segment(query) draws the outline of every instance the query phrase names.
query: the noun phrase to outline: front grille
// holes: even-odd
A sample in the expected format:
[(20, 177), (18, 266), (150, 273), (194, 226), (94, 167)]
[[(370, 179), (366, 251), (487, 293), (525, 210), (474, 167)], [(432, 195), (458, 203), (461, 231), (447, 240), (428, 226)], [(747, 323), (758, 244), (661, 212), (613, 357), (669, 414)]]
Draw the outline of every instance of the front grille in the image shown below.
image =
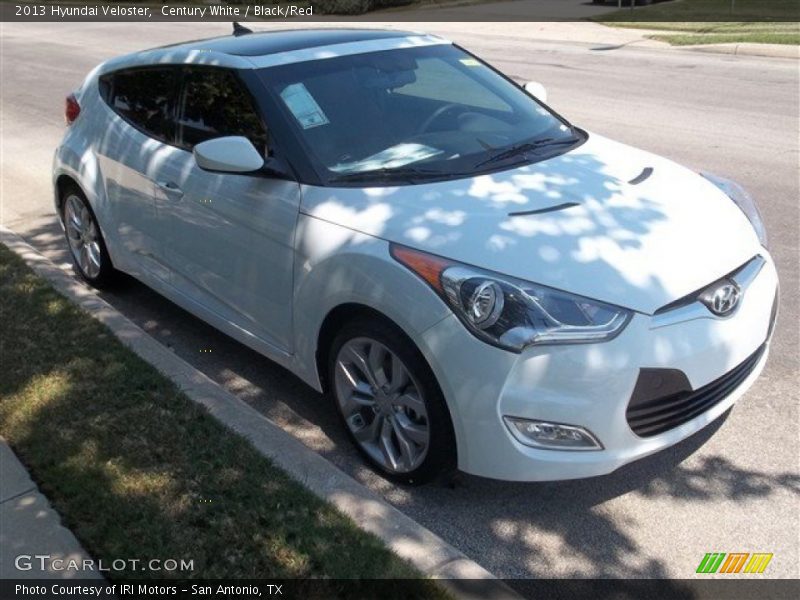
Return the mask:
[(757, 255), (733, 271), (719, 279), (707, 285), (702, 288), (659, 308), (653, 314), (658, 315), (687, 306), (699, 301), (704, 292), (728, 280), (733, 280), (739, 283), (739, 277), (749, 268), (755, 266), (757, 275), (764, 263), (764, 259), (759, 255)]
[(696, 390), (692, 390), (684, 373), (680, 371), (668, 369), (642, 369), (626, 412), (627, 421), (632, 430), (641, 437), (651, 437), (669, 430), (691, 420), (720, 402), (734, 391), (748, 376), (758, 363), (766, 348), (765, 344), (738, 366), (718, 379)]

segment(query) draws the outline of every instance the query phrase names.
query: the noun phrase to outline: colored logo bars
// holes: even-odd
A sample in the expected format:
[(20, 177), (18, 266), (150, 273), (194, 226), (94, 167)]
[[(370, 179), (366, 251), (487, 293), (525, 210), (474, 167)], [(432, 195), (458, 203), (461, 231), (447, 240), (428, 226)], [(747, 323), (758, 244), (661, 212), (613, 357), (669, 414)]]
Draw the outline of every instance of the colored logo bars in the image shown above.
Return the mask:
[(746, 573), (763, 573), (774, 555), (770, 553), (706, 553), (696, 570), (697, 573), (710, 574), (718, 573), (723, 574)]

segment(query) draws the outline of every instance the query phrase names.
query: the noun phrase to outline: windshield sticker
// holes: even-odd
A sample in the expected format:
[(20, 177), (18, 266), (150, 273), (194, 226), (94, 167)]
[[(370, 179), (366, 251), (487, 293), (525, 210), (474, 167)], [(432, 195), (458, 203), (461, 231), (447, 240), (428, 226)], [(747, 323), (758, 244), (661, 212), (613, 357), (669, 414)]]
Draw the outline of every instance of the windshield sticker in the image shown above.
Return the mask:
[(471, 67), (480, 66), (480, 62), (477, 60), (473, 58), (463, 58), (465, 59), (460, 59), (460, 61), (463, 65)]
[(302, 82), (287, 86), (281, 93), (281, 97), (296, 119), (303, 128), (307, 129), (323, 125), (328, 124), (329, 120), (321, 108)]

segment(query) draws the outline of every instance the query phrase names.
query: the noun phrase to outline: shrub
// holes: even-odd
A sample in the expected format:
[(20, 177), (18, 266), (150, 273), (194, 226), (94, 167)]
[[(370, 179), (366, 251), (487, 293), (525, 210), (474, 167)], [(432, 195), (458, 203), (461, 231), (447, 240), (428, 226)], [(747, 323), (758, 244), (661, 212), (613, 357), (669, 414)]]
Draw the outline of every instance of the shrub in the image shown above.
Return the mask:
[(332, 14), (353, 15), (362, 14), (378, 8), (397, 6), (401, 6), (411, 4), (414, 0), (323, 0), (320, 4), (322, 12), (326, 14)]
[(354, 15), (366, 13), (374, 8), (375, 4), (375, 0), (325, 0), (321, 5), (322, 12), (326, 14), (331, 14)]

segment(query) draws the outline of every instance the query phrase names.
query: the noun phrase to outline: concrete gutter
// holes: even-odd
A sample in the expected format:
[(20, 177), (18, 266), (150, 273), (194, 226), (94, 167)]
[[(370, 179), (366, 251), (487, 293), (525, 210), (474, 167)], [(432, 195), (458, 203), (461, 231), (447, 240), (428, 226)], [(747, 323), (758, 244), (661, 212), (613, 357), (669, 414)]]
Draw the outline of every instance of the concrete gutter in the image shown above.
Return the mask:
[[(427, 577), (445, 580), (441, 583), (457, 596), (463, 598), (520, 598), (507, 585), (445, 541), (388, 503), (381, 497), (346, 474), (253, 408), (167, 349), (73, 276), (57, 266), (9, 229), (0, 225), (0, 241), (24, 260), (34, 272), (48, 281), (57, 291), (110, 329), (122, 343), (174, 382), (190, 399), (206, 408), (212, 416), (234, 432), (248, 439), (257, 450), (322, 499), (327, 501), (349, 517), (362, 529), (379, 537), (389, 549), (412, 564)], [(458, 580), (481, 580), (466, 587), (459, 585)]]

